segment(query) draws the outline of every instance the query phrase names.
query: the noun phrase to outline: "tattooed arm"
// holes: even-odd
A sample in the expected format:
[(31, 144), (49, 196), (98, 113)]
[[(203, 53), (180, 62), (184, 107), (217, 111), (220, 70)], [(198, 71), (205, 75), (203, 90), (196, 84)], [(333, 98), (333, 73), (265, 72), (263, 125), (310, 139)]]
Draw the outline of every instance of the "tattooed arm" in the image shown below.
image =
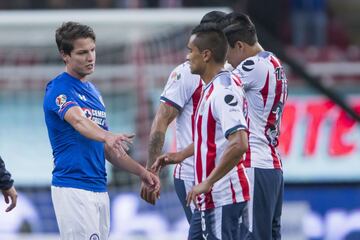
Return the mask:
[[(164, 103), (160, 103), (160, 105), (158, 109), (155, 117), (153, 121), (150, 133), (148, 151), (148, 160), (146, 165), (149, 170), (155, 161), (158, 156), (160, 156), (164, 143), (165, 138), (165, 134), (170, 123), (175, 119), (179, 112), (176, 108), (168, 105)], [(143, 199), (151, 204), (155, 204), (155, 199), (159, 196), (159, 192), (155, 193), (142, 184), (141, 188), (141, 192), (140, 194)], [(157, 174), (159, 173), (154, 173)]]
[(157, 158), (161, 153), (164, 143), (165, 138), (165, 134), (170, 123), (175, 119), (179, 112), (177, 109), (164, 103), (161, 103), (152, 124), (149, 140), (149, 146), (148, 155), (147, 168), (150, 168)]

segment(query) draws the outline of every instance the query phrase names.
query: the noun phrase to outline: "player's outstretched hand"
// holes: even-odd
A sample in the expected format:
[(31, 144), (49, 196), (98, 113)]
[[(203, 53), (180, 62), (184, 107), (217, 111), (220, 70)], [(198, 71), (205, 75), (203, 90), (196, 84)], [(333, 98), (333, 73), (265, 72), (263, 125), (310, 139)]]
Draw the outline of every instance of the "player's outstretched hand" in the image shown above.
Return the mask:
[(144, 170), (142, 174), (140, 176), (142, 182), (148, 189), (149, 190), (153, 192), (157, 192), (160, 191), (160, 181), (158, 176), (147, 170)]
[(160, 198), (160, 191), (161, 190), (153, 191), (149, 188), (147, 186), (144, 182), (141, 183), (140, 194), (141, 198), (145, 201), (155, 206), (156, 200)]
[(15, 208), (17, 203), (17, 193), (14, 187), (9, 188), (11, 189), (6, 190), (2, 190), (2, 191), (6, 204), (10, 204), (6, 209), (5, 211), (8, 212)]
[(212, 186), (213, 185), (208, 182), (206, 180), (201, 183), (197, 185), (196, 184), (188, 194), (186, 198), (187, 206), (190, 206), (191, 202), (192, 200), (194, 204), (198, 208), (200, 207), (197, 203), (196, 199), (198, 195), (205, 193), (207, 193), (211, 190)]
[(171, 164), (176, 164), (182, 162), (184, 159), (181, 153), (182, 152), (174, 152), (172, 153), (166, 153), (158, 157), (154, 163), (151, 167), (151, 170), (155, 172), (159, 172), (164, 166)]
[(124, 150), (127, 151), (129, 150), (129, 146), (132, 145), (135, 135), (136, 134), (116, 134), (120, 137), (118, 139), (119, 143)]
[(131, 144), (135, 135), (133, 134), (114, 134), (110, 132), (107, 132), (105, 138), (105, 144), (120, 158), (126, 155), (126, 151), (129, 149), (128, 144)]

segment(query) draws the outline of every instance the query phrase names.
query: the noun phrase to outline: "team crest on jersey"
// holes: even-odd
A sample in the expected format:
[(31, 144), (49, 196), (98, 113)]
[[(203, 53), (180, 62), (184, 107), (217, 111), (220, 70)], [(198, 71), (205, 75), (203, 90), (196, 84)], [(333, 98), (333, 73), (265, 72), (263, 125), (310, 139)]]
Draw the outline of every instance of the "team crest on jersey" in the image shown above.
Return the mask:
[(96, 233), (95, 233), (91, 235), (89, 239), (90, 240), (100, 240), (100, 238), (98, 234)]
[(181, 77), (181, 73), (177, 73), (175, 70), (171, 75), (171, 79), (175, 81), (175, 80), (179, 80)]
[(225, 96), (224, 100), (227, 105), (228, 103), (228, 105), (233, 107), (237, 105), (238, 103), (237, 99), (234, 97), (234, 95), (229, 94)]
[(61, 107), (62, 106), (66, 103), (67, 98), (66, 95), (62, 94), (58, 96), (55, 101), (57, 106)]
[(254, 64), (255, 64), (253, 60), (246, 60), (242, 65), (242, 69), (247, 72), (249, 72), (253, 70), (254, 68)]

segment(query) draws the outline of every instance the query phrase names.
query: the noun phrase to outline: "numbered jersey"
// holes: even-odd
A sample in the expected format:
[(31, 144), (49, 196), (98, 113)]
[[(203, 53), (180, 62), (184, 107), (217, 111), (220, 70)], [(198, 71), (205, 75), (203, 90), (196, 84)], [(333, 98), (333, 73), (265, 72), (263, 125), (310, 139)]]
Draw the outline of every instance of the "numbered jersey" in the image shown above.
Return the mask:
[[(183, 149), (193, 142), (194, 120), (195, 111), (198, 105), (201, 96), (203, 83), (202, 82), (199, 75), (191, 75), (189, 63), (185, 62), (174, 69), (170, 75), (167, 83), (161, 96), (160, 101), (172, 106), (179, 110), (179, 114), (176, 119), (176, 138), (177, 152)], [(176, 165), (174, 171), (174, 177), (184, 180), (190, 181), (194, 181), (194, 163), (193, 157), (189, 157), (181, 163)]]
[[(213, 78), (215, 79), (204, 87), (204, 91), (196, 114), (195, 121), (194, 147), (195, 153), (195, 184), (201, 183), (207, 178), (216, 166), (220, 164), (224, 151), (228, 144), (227, 137), (237, 131), (243, 130), (247, 131), (246, 114), (246, 102), (241, 88), (234, 83), (231, 78), (231, 73), (227, 71), (223, 71)], [(202, 195), (198, 198), (198, 202), (203, 210), (249, 200), (249, 187), (242, 160), (238, 165), (232, 169), (223, 177), (216, 182), (210, 192)]]
[(245, 167), (253, 167), (271, 169), (282, 169), (282, 164), (281, 159), (277, 149), (279, 138), (282, 113), (287, 96), (287, 80), (282, 66), (279, 60), (270, 52), (263, 51), (258, 54), (243, 61), (233, 72), (243, 84), (246, 96), (249, 106), (248, 120), (249, 134), (249, 148), (246, 154)]

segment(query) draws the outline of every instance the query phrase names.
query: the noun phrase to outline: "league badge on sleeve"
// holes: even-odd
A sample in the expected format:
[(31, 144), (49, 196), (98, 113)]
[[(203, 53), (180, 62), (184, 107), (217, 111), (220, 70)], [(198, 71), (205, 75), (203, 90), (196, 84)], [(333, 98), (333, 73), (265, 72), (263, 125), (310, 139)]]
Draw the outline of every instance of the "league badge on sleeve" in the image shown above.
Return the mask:
[(181, 77), (181, 73), (177, 73), (175, 70), (171, 75), (171, 79), (174, 81), (179, 80)]
[(62, 94), (58, 96), (55, 101), (57, 106), (61, 107), (60, 108), (65, 104), (67, 99), (66, 95)]

